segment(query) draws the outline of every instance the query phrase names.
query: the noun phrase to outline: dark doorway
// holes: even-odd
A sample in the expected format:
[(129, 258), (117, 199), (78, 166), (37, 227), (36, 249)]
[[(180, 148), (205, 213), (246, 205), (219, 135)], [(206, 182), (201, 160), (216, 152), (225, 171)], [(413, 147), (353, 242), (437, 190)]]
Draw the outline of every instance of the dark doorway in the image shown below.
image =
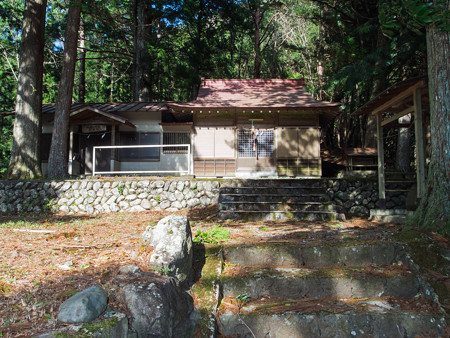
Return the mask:
[[(108, 131), (104, 133), (88, 134), (81, 134), (79, 139), (80, 145), (80, 172), (87, 175), (92, 174), (93, 166), (92, 167), (93, 155), (93, 146), (111, 146), (111, 136), (110, 131)], [(102, 150), (96, 150), (96, 156), (95, 163), (96, 171), (110, 171), (111, 149), (104, 149)]]

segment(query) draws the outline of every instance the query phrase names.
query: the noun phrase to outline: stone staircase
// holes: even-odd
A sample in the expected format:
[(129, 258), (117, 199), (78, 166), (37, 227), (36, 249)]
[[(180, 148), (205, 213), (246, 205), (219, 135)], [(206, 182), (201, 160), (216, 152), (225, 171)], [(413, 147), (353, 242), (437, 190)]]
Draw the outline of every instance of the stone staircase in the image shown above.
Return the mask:
[(392, 170), (387, 170), (386, 173), (386, 179), (385, 183), (386, 187), (387, 207), (390, 207), (389, 202), (390, 201), (394, 202), (394, 200), (398, 200), (396, 202), (400, 202), (404, 204), (406, 200), (406, 196), (408, 193), (416, 183), (416, 178), (415, 173), (403, 173), (398, 171)]
[(341, 220), (346, 218), (344, 215), (337, 213), (328, 196), (326, 193), (323, 181), (319, 179), (253, 179), (255, 180), (234, 181), (232, 186), (222, 187), (219, 194), (219, 207), (218, 219), (265, 220), (282, 220), (291, 219), (317, 221)]
[(224, 269), (220, 277), (221, 293), (220, 307), (216, 314), (216, 320), (219, 336), (234, 337), (413, 337), (418, 336), (439, 337), (448, 335), (444, 316), (433, 302), (434, 292), (419, 274), (417, 269), (401, 245), (395, 242), (352, 238), (348, 240), (340, 240), (302, 245), (287, 242), (279, 243), (274, 242), (226, 247), (223, 253)]

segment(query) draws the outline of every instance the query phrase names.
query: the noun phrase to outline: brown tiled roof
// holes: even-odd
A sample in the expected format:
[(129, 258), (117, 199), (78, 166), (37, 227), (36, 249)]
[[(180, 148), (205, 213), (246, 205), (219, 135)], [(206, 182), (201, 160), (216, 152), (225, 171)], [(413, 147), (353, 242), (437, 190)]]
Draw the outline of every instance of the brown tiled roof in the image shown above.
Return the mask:
[[(77, 111), (84, 108), (89, 110), (89, 107), (98, 109), (99, 110), (110, 113), (127, 112), (144, 111), (148, 112), (163, 111), (168, 109), (164, 103), (146, 102), (132, 102), (130, 103), (74, 103), (71, 108), (71, 112)], [(43, 114), (54, 114), (55, 110), (55, 103), (49, 103), (47, 104), (43, 104)]]
[[(359, 108), (353, 115), (362, 115), (370, 113), (387, 102), (393, 99), (409, 88), (419, 85), (423, 83), (426, 88), (428, 80), (427, 76), (421, 76), (419, 77), (411, 78), (397, 83), (388, 88), (379, 94), (374, 98)], [(403, 103), (407, 103), (411, 104), (412, 98), (412, 94), (407, 97), (396, 103), (398, 105)], [(423, 100), (428, 100), (428, 90), (423, 92), (424, 95)]]
[(167, 103), (170, 108), (178, 109), (182, 108), (186, 109), (215, 108), (279, 108), (324, 108), (337, 107), (341, 104), (315, 100), (314, 97), (305, 90), (305, 83), (303, 79), (299, 80), (273, 79), (255, 79), (251, 80), (237, 79), (223, 80), (225, 79), (208, 79), (203, 81), (196, 100), (188, 103)]

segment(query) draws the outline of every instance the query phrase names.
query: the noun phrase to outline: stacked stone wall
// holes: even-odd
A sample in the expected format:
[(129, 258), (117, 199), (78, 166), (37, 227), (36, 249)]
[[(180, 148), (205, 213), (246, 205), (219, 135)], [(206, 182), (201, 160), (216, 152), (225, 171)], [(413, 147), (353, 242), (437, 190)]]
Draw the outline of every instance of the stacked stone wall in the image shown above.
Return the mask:
[[(369, 215), (369, 209), (376, 209), (381, 207), (378, 196), (378, 182), (373, 180), (364, 180), (328, 179), (325, 184), (327, 194), (336, 207), (338, 212), (350, 215), (364, 216)], [(387, 192), (386, 197), (386, 209), (405, 209), (406, 197), (406, 191), (397, 191)]]
[[(174, 211), (187, 208), (201, 208), (218, 203), (220, 187), (243, 185), (246, 181), (234, 180), (166, 179), (141, 179), (101, 180), (86, 179), (82, 180), (52, 181), (0, 181), (0, 213), (57, 211), (74, 214), (92, 214), (125, 211), (165, 210)], [(323, 187), (330, 199), (337, 207), (339, 212), (351, 215), (368, 215), (370, 209), (378, 208), (378, 187), (376, 181), (353, 181), (342, 179), (322, 179)], [(387, 194), (386, 205), (388, 209), (404, 208), (406, 197), (405, 192), (395, 194)]]
[(205, 207), (218, 202), (220, 182), (216, 181), (192, 180), (116, 180), (112, 181), (100, 180), (73, 180), (69, 181), (32, 181), (28, 182), (6, 181), (0, 182), (0, 211), (4, 213), (9, 212), (26, 212), (59, 211), (65, 213), (80, 213), (89, 214), (124, 211), (139, 211), (163, 209), (173, 211), (186, 208)]

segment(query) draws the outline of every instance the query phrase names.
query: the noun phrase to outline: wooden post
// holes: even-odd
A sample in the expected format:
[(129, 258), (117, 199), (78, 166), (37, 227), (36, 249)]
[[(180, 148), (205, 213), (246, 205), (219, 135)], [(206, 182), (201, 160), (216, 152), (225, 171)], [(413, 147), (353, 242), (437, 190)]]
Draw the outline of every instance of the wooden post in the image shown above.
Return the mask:
[(377, 142), (378, 164), (378, 178), (379, 196), (380, 208), (385, 210), (386, 205), (385, 182), (384, 158), (383, 132), (383, 128), (381, 124), (382, 120), (382, 113), (378, 113), (376, 116), (377, 120)]
[[(111, 171), (116, 171), (115, 163), (116, 157), (116, 153), (117, 153), (116, 149), (111, 149), (110, 168)], [(116, 144), (116, 125), (112, 124), (111, 129), (111, 146), (115, 146)]]
[(421, 96), (421, 92), (420, 88), (414, 91), (414, 103), (415, 125), (416, 164), (417, 188), (417, 198), (419, 202), (423, 194), (426, 186), (425, 177), (425, 160), (424, 141), (423, 124), (422, 107)]
[(68, 173), (70, 176), (74, 175), (73, 164), (73, 160), (74, 134), (74, 133), (71, 127), (69, 137), (69, 143), (68, 162)]

